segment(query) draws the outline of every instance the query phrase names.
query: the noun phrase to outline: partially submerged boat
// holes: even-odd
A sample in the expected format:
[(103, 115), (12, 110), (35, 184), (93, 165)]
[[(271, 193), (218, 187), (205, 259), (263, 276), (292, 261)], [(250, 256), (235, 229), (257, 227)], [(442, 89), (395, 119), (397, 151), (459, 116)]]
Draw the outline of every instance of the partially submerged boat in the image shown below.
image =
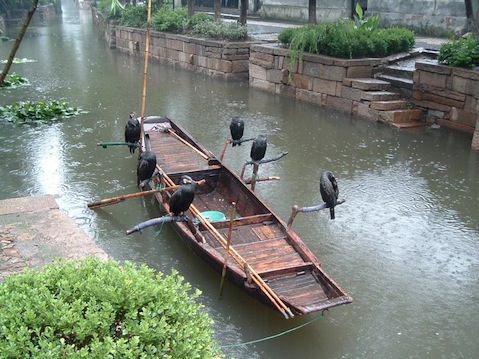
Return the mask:
[[(174, 186), (179, 183), (181, 176), (186, 174), (196, 181), (201, 181), (202, 185), (197, 185), (194, 200), (188, 211), (188, 220), (173, 221), (172, 225), (193, 251), (239, 287), (268, 305), (279, 310), (286, 318), (325, 310), (329, 308), (352, 302), (352, 298), (346, 293), (324, 272), (318, 259), (295, 232), (264, 203), (235, 173), (231, 171), (212, 153), (201, 145), (178, 124), (167, 118), (155, 116), (145, 117), (143, 123), (143, 150), (153, 150), (156, 155), (160, 181), (150, 181), (149, 186), (154, 189)], [(169, 200), (171, 192), (158, 190), (154, 194), (164, 212), (169, 213)]]

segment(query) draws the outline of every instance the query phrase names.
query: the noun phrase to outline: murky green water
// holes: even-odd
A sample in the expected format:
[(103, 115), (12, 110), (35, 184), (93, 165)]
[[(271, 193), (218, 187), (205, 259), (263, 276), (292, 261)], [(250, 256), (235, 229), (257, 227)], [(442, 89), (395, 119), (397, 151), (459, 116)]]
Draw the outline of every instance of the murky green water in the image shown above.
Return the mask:
[[(281, 177), (281, 181), (257, 184), (257, 192), (287, 221), (293, 203), (303, 206), (319, 203), (319, 174), (326, 169), (333, 171), (339, 181), (340, 195), (347, 202), (336, 209), (336, 220), (330, 221), (326, 212), (298, 216), (293, 227), (322, 261), (324, 268), (354, 299), (354, 303), (330, 310), (330, 315), (285, 336), (246, 346), (230, 346), (276, 334), (312, 320), (314, 316), (285, 321), (282, 316), (253, 300), (228, 283), (222, 300), (218, 300), (220, 276), (194, 255), (168, 226), (145, 230), (142, 235), (124, 236), (124, 229), (158, 214), (156, 204), (149, 198), (139, 198), (95, 211), (87, 209), (86, 202), (136, 191), (135, 158), (122, 146), (103, 149), (95, 145), (98, 141), (121, 140), (129, 111), (140, 113), (143, 61), (109, 49), (91, 24), (91, 12), (74, 8), (66, 1), (62, 19), (45, 27), (31, 28), (17, 55), (38, 61), (14, 66), (13, 70), (28, 78), (32, 84), (26, 88), (0, 92), (0, 105), (18, 99), (63, 99), (90, 112), (55, 125), (19, 126), (0, 121), (0, 199), (49, 193), (55, 195), (60, 207), (70, 216), (114, 258), (147, 264), (167, 273), (174, 269), (203, 291), (202, 300), (215, 322), (216, 336), (227, 354), (241, 358), (473, 358), (478, 351), (479, 309), (479, 154), (470, 150), (471, 135), (440, 129), (425, 128), (399, 131), (384, 125), (367, 122), (252, 89), (245, 83), (227, 83), (152, 62), (149, 68), (147, 114), (159, 114), (174, 118), (209, 149), (218, 155), (229, 133), (228, 124), (232, 115), (240, 115), (246, 122), (246, 137), (264, 133), (268, 135), (268, 155), (273, 156), (288, 150), (288, 155), (277, 163), (263, 166), (261, 173)], [(227, 151), (225, 162), (238, 173), (248, 156), (249, 146)], [(7, 59), (11, 43), (0, 43), (0, 58)]]

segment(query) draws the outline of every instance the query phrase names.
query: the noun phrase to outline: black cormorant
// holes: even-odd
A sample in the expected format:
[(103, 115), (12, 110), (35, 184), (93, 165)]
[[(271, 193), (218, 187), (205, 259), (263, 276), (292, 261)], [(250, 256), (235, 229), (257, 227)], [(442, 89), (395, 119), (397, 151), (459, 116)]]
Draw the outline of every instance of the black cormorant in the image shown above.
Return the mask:
[(335, 178), (331, 171), (326, 171), (321, 174), (320, 180), (320, 190), (321, 196), (323, 200), (327, 205), (330, 210), (330, 215), (331, 219), (335, 219), (334, 207), (336, 206), (338, 200), (339, 192), (338, 186)]
[(265, 155), (267, 147), (267, 140), (265, 135), (260, 135), (253, 141), (251, 149), (250, 154), (251, 159), (255, 162), (257, 162), (263, 159)]
[(137, 169), (137, 173), (138, 185), (141, 186), (142, 182), (151, 178), (155, 172), (157, 161), (155, 153), (152, 151), (146, 151), (141, 153), (138, 159)]
[(230, 131), (233, 142), (232, 141), (232, 146), (241, 145), (240, 141), (243, 136), (244, 132), (244, 121), (239, 118), (238, 116), (234, 116), (231, 121), (230, 126)]
[[(130, 117), (125, 127), (125, 142), (131, 143), (140, 145), (139, 144), (140, 140), (141, 129), (140, 131), (140, 124), (134, 112), (131, 112), (129, 116)], [(134, 153), (137, 146), (135, 146), (129, 145), (128, 148), (129, 146), (130, 153)]]
[(178, 216), (186, 211), (194, 200), (195, 192), (195, 183), (192, 178), (186, 175), (182, 175), (180, 182), (180, 186), (171, 196), (169, 203), (170, 207), (170, 211), (174, 216)]

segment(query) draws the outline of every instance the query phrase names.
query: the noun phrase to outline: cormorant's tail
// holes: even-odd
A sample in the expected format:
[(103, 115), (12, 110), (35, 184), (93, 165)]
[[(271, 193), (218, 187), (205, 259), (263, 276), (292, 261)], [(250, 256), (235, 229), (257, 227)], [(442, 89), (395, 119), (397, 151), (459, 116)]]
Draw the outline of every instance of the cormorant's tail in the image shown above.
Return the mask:
[(331, 207), (330, 210), (330, 217), (333, 221), (335, 218), (335, 216), (334, 207)]

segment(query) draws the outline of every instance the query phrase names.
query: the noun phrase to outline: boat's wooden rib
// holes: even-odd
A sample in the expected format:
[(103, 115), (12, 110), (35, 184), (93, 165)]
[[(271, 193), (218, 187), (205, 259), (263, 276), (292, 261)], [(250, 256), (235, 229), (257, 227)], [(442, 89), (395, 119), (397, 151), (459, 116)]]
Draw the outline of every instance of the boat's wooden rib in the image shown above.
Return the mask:
[[(214, 155), (193, 139), (186, 131), (173, 121), (160, 117), (147, 117), (144, 122), (145, 141), (148, 148), (156, 152), (158, 167), (162, 172), (166, 187), (178, 183), (182, 174), (187, 174), (195, 180), (206, 180), (203, 185), (197, 186), (195, 198), (190, 210), (190, 216), (201, 217), (198, 213), (208, 211), (218, 211), (226, 214), (230, 213), (231, 204), (235, 201), (235, 209), (231, 239), (230, 254), (232, 259), (227, 262), (227, 277), (246, 291), (279, 310), (284, 314), (290, 310), (295, 314), (305, 314), (352, 302), (352, 300), (322, 269), (319, 261), (295, 232), (287, 228), (285, 223), (235, 174), (223, 165)], [(225, 259), (225, 250), (229, 227), (229, 218), (211, 223), (201, 218), (195, 223), (173, 222), (174, 226), (190, 247), (217, 270), (221, 272)], [(169, 211), (169, 193), (159, 191), (155, 196), (164, 210)]]

